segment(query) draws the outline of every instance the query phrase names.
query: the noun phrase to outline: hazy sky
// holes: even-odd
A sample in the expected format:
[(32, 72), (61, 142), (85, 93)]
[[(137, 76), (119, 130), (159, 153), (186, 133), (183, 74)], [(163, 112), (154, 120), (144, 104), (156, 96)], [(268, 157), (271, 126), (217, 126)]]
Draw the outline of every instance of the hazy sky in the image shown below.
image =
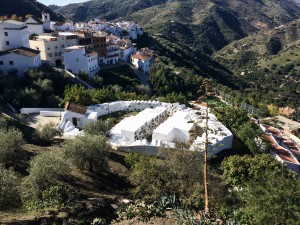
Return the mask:
[(37, 0), (40, 2), (46, 5), (54, 4), (57, 5), (61, 6), (62, 5), (66, 5), (72, 3), (76, 3), (88, 1), (89, 0)]

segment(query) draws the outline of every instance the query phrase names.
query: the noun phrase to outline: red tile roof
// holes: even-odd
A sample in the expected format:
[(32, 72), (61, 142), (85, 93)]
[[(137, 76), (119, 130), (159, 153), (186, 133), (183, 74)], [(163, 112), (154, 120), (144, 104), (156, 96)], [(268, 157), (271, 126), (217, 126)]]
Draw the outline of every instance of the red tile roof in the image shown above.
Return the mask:
[(3, 51), (1, 52), (0, 50), (0, 56), (3, 55), (7, 55), (12, 53), (25, 56), (35, 58), (39, 53), (40, 55), (40, 51), (24, 47), (19, 47), (21, 48), (10, 49), (12, 50)]
[(65, 107), (66, 110), (76, 113), (80, 114), (85, 115), (86, 111), (87, 111), (87, 107), (86, 106), (82, 106), (74, 103), (67, 103)]

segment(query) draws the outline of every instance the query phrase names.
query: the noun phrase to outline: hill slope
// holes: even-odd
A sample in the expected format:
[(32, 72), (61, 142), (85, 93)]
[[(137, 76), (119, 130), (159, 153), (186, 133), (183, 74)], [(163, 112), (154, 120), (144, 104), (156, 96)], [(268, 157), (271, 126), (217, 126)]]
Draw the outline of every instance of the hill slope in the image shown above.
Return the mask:
[(24, 18), (27, 14), (29, 14), (33, 15), (40, 19), (41, 15), (41, 12), (44, 11), (50, 13), (51, 19), (51, 20), (58, 21), (62, 21), (64, 18), (51, 10), (46, 6), (40, 3), (35, 0), (16, 0), (10, 1), (4, 0), (0, 0), (0, 16), (9, 16), (9, 17), (14, 14), (18, 14), (16, 15), (21, 16)]

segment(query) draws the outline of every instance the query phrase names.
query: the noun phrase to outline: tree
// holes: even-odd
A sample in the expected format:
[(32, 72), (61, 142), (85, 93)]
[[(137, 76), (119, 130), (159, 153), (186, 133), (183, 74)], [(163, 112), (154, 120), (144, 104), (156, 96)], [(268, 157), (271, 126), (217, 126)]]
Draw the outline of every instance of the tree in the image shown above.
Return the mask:
[(292, 179), (284, 174), (280, 174), (269, 170), (259, 173), (257, 179), (251, 180), (247, 182), (244, 189), (239, 194), (244, 203), (243, 210), (253, 216), (254, 224), (274, 225), (291, 224), (299, 224), (300, 218), (300, 181), (297, 179)]
[(39, 127), (38, 128), (35, 132), (36, 137), (38, 142), (40, 142), (42, 144), (48, 144), (52, 142), (54, 137), (58, 135), (59, 134), (54, 123), (51, 122)]
[(13, 207), (17, 207), (20, 206), (21, 201), (20, 194), (20, 186), (19, 179), (16, 173), (11, 169), (5, 169), (3, 165), (0, 164), (0, 210), (7, 210)]
[(84, 133), (92, 135), (106, 135), (107, 133), (112, 127), (115, 123), (115, 119), (113, 118), (109, 118), (106, 120), (102, 120), (100, 119), (96, 121), (91, 122), (86, 124), (83, 129), (84, 129)]
[(46, 152), (35, 157), (31, 160), (30, 165), (29, 171), (29, 176), (25, 178), (25, 180), (22, 185), (23, 191), (23, 197), (25, 201), (29, 201), (34, 198), (39, 198), (42, 192), (47, 189), (51, 185), (58, 184), (60, 180), (64, 179), (68, 176), (70, 172), (70, 168), (68, 162), (63, 158), (61, 153), (61, 149), (52, 149), (52, 152)]
[(238, 137), (241, 139), (253, 154), (258, 153), (267, 153), (269, 149), (268, 148), (269, 146), (266, 142), (259, 138), (263, 133), (263, 132), (255, 123), (251, 122), (247, 122), (242, 125), (239, 128), (236, 132)]
[(86, 134), (86, 135), (78, 137), (73, 140), (66, 140), (62, 147), (64, 152), (65, 158), (70, 160), (71, 163), (79, 169), (84, 170), (82, 169), (86, 169), (92, 172), (102, 172), (107, 169), (108, 155), (109, 155), (110, 147), (107, 141), (106, 137), (100, 135), (96, 136)]
[(16, 160), (19, 159), (22, 154), (21, 149), (22, 151), (22, 145), (24, 144), (23, 135), (20, 131), (14, 128), (8, 128), (6, 129), (0, 128), (0, 163), (1, 163), (7, 166), (8, 165), (13, 165)]
[(222, 163), (221, 166), (223, 172), (223, 176), (226, 183), (228, 185), (231, 187), (240, 187), (246, 184), (247, 181), (260, 179), (260, 174), (266, 171), (266, 173), (270, 172), (275, 173), (278, 175), (284, 174), (287, 177), (291, 177), (291, 178), (295, 177), (295, 173), (289, 170), (282, 164), (276, 160), (268, 154), (257, 154), (259, 155), (249, 156), (250, 155), (241, 156), (235, 155), (225, 159)]
[(162, 158), (156, 158), (149, 156), (143, 156), (137, 157), (133, 155), (134, 159), (130, 161), (131, 171), (129, 179), (136, 187), (133, 192), (137, 197), (141, 197), (147, 200), (154, 200), (162, 195), (175, 194), (183, 199), (192, 197), (197, 189), (198, 191), (203, 180), (202, 174), (197, 172), (202, 170), (202, 155), (197, 152), (171, 149), (173, 150), (161, 150), (160, 157)]

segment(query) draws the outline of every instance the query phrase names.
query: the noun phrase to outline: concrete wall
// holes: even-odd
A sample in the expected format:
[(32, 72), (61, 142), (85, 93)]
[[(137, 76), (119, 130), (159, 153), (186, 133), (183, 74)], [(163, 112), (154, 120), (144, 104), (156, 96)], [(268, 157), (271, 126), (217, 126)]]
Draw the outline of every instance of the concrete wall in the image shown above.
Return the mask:
[[(16, 54), (15, 53), (11, 53), (9, 54), (0, 56), (0, 61), (3, 61), (3, 65), (0, 65), (0, 70), (2, 70), (5, 75), (7, 75), (9, 71), (14, 70), (12, 69), (17, 69), (18, 73), (17, 72), (18, 76), (22, 76), (24, 75), (24, 71), (28, 68), (36, 68), (41, 66), (41, 62), (40, 55), (38, 55), (34, 58)], [(14, 62), (13, 63), (13, 65), (10, 65), (10, 61)]]
[(59, 117), (64, 113), (61, 111), (40, 111), (40, 115), (46, 117)]
[(64, 112), (64, 108), (24, 108), (20, 109), (21, 114), (39, 113), (42, 111), (60, 112)]

